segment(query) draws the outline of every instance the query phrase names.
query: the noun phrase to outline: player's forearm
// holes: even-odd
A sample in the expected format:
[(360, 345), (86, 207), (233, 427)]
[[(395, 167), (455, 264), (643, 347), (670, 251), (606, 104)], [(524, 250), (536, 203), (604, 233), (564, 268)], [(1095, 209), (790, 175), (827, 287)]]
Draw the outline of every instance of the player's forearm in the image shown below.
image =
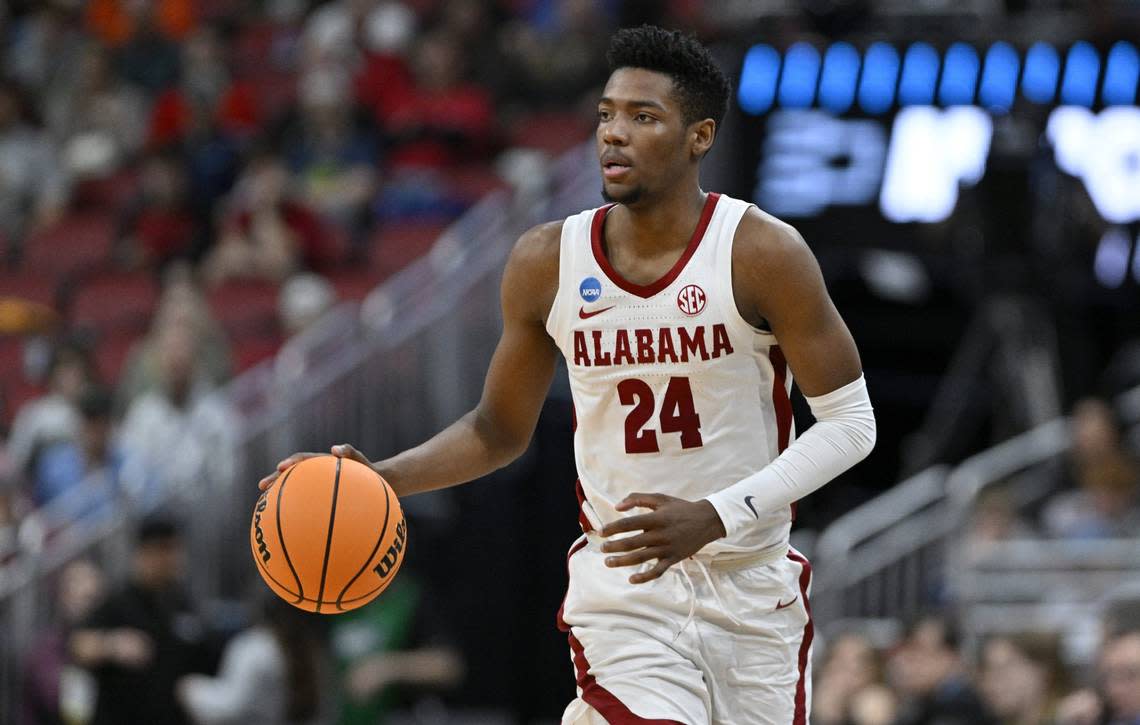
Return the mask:
[(729, 536), (753, 523), (759, 518), (759, 512), (779, 510), (813, 492), (864, 458), (873, 448), (876, 437), (875, 420), (863, 376), (857, 380), (825, 395), (807, 399), (818, 421), (767, 466), (758, 472), (706, 498), (717, 510)]
[(523, 436), (507, 434), (477, 410), (473, 410), (424, 443), (388, 459), (375, 463), (374, 467), (389, 483), (399, 496), (430, 491), (467, 482), (492, 472), (515, 460), (525, 449), (527, 441)]

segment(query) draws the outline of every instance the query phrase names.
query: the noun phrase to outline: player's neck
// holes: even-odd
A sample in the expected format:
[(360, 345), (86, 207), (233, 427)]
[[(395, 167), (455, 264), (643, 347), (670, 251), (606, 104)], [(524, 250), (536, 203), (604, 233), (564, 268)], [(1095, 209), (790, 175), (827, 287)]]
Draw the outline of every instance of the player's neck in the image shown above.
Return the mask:
[(674, 193), (652, 200), (646, 200), (632, 206), (621, 205), (611, 213), (612, 220), (606, 225), (613, 236), (608, 235), (611, 247), (614, 239), (618, 239), (621, 246), (638, 256), (651, 256), (670, 249), (684, 249), (688, 244), (701, 216), (707, 196), (696, 184), (678, 190)]

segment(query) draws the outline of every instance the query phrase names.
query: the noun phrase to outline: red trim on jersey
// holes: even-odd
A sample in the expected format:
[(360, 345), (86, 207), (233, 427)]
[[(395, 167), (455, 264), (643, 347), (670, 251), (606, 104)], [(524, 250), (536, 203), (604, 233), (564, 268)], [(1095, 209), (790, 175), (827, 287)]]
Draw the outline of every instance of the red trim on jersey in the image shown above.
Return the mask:
[(592, 248), (595, 259), (606, 276), (621, 289), (644, 298), (652, 297), (668, 287), (679, 275), (700, 244), (721, 194), (710, 192), (707, 196), (699, 221), (683, 253), (674, 265), (663, 277), (648, 285), (639, 285), (628, 281), (613, 268), (603, 250), (603, 231), (605, 219), (608, 212), (615, 204), (600, 207), (595, 213), (591, 227)]
[(798, 655), (799, 676), (796, 687), (793, 725), (807, 725), (806, 673), (810, 650), (814, 635), (814, 626), (808, 594), (812, 573), (811, 564), (807, 559), (793, 549), (788, 552), (789, 559), (801, 565), (802, 569), (799, 579), (800, 594), (808, 617)]
[[(779, 346), (775, 345), (769, 348), (769, 358), (774, 370), (774, 379), (772, 393), (772, 402), (776, 414), (778, 443), (778, 453), (782, 453), (789, 446), (793, 417), (792, 408), (786, 384), (787, 378), (787, 362)], [(796, 502), (792, 502), (791, 507), (791, 515), (794, 522), (796, 515)]]

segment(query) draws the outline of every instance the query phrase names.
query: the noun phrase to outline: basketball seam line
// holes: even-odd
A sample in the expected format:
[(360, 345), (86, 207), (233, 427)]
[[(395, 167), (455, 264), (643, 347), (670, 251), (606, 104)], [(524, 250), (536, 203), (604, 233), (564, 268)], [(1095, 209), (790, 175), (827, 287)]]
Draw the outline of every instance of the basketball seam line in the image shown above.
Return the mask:
[(386, 504), (386, 509), (383, 523), (376, 543), (373, 549), (358, 572), (351, 578), (338, 595), (334, 604), (340, 610), (344, 595), (352, 585), (364, 572), (368, 567), (379, 548), (383, 540), (386, 533), (391, 510), (391, 492), (385, 484)]
[(326, 549), (324, 557), (317, 601), (316, 611), (319, 613), (321, 608), (326, 581), (328, 563), (331, 552), (331, 545), (333, 537), (333, 531), (335, 520), (337, 500), (339, 491), (339, 481), (341, 470), (342, 458), (338, 457), (337, 460), (329, 523), (327, 535)]
[(291, 572), (298, 586), (297, 601), (300, 602), (305, 598), (304, 595), (303, 585), (299, 577), (289, 555), (285, 544), (281, 522), (281, 502), (283, 495), (283, 490), (296, 465), (295, 463), (286, 473), (282, 481), (277, 493), (276, 507), (277, 531), (283, 554)]
[[(297, 596), (286, 585), (271, 574), (265, 566), (257, 559), (257, 564), (265, 576), (276, 585), (291, 596)], [(349, 599), (341, 600), (341, 604), (357, 602), (370, 597), (377, 591), (374, 589), (361, 595)], [(320, 600), (309, 597), (302, 597), (291, 604), (298, 604), (302, 602), (317, 604)], [(399, 571), (399, 564), (392, 571), (392, 575)], [(386, 584), (377, 588), (383, 589)], [(341, 607), (341, 611), (348, 611)], [(323, 602), (331, 604), (334, 602)]]

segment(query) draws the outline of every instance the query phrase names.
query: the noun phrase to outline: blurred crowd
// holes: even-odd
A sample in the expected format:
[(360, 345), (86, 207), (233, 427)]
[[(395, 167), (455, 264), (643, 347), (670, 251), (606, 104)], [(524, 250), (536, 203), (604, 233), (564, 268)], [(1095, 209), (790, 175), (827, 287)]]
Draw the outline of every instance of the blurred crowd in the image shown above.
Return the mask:
[(374, 605), (333, 618), (314, 616), (296, 609), (261, 588), (237, 617), (211, 618), (186, 586), (186, 547), (177, 520), (160, 515), (145, 516), (136, 532), (128, 573), (122, 581), (110, 581), (92, 561), (83, 558), (67, 564), (56, 577), (55, 626), (38, 633), (21, 662), (24, 671), (20, 721), (21, 725), (157, 723), (240, 724), (318, 723), (371, 724), (382, 722), (388, 713), (455, 686), (465, 667), (456, 650), (426, 624), (430, 610), (414, 575), (404, 576)]
[(226, 465), (218, 452), (235, 424), (223, 396), (211, 395), (235, 374), (261, 362), (341, 300), (357, 300), (423, 253), (450, 222), (485, 194), (521, 181), (518, 174), (589, 137), (593, 91), (604, 81), (608, 29), (632, 22), (663, 21), (693, 4), (578, 0), (237, 0), (17, 0), (0, 8), (0, 441), (0, 563), (22, 547), (37, 550), (64, 524), (79, 519), (98, 520), (126, 504), (144, 512), (170, 484), (211, 478), (203, 468)]
[(1140, 722), (1140, 619), (1124, 617), (1105, 621), (1101, 645), (1090, 673), (1067, 667), (1060, 639), (1055, 633), (1032, 631), (988, 636), (972, 651), (968, 651), (951, 617), (931, 615), (912, 623), (902, 635), (882, 643), (861, 632), (846, 632), (825, 643), (813, 692), (813, 725), (1134, 725)]

